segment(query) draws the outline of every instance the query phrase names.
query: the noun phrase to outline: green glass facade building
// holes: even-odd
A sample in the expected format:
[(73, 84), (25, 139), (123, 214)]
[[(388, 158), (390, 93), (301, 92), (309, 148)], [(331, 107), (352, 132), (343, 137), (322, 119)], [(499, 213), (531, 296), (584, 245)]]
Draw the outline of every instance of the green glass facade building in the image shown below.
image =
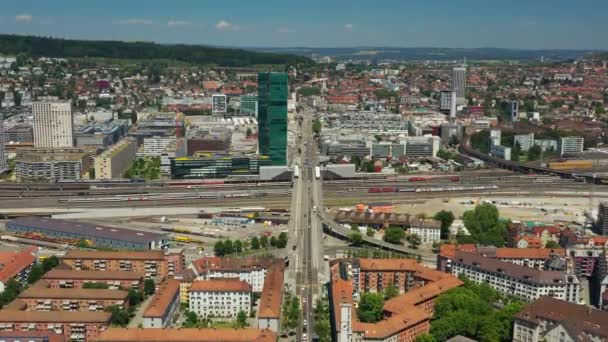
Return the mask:
[(258, 140), (259, 154), (266, 155), (272, 160), (272, 165), (278, 166), (282, 166), (286, 165), (287, 153), (287, 113), (288, 91), (288, 77), (286, 73), (258, 73)]
[(270, 158), (265, 156), (245, 155), (231, 155), (211, 154), (203, 153), (191, 158), (187, 157), (171, 159), (171, 173), (172, 179), (195, 179), (218, 178), (225, 178), (229, 176), (240, 175), (254, 175), (259, 174), (259, 170), (261, 166), (271, 166)]
[(243, 114), (247, 114), (255, 116), (259, 115), (258, 114), (258, 96), (254, 95), (244, 95), (240, 96), (240, 112)]

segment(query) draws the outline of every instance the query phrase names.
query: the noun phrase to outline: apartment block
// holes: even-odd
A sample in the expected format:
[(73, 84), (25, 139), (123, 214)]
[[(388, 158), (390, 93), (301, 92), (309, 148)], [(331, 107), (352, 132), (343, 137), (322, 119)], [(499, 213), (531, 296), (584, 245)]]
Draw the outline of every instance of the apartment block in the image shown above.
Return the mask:
[(142, 275), (146, 278), (156, 278), (163, 279), (172, 276), (176, 269), (181, 270), (183, 267), (183, 256), (181, 252), (167, 253), (161, 250), (141, 251), (97, 251), (69, 250), (62, 259), (65, 264), (77, 270), (119, 271), (132, 272)]
[(528, 301), (532, 301), (544, 296), (548, 296), (575, 303), (579, 303), (579, 294), (581, 287), (579, 279), (574, 275), (570, 275), (560, 271), (545, 271), (526, 267), (483, 256), (475, 253), (457, 252), (452, 263), (452, 274), (457, 276), (464, 275), (476, 283), (486, 283), (499, 292), (515, 296)]
[(249, 314), (251, 307), (251, 303), (252, 287), (247, 282), (234, 278), (229, 278), (225, 279), (219, 279), (195, 281), (190, 288), (189, 301), (189, 310), (196, 313), (201, 317), (236, 317), (241, 310)]
[(50, 288), (46, 287), (45, 281), (41, 281), (18, 295), (17, 300), (25, 305), (25, 311), (104, 311), (105, 308), (116, 305), (122, 308), (128, 308), (129, 304), (128, 299), (128, 292), (123, 290), (99, 289)]
[(125, 138), (98, 156), (94, 158), (95, 172), (96, 179), (102, 179), (123, 178), (123, 174), (131, 165), (137, 154), (137, 144), (135, 140), (131, 138)]
[(111, 315), (109, 312), (40, 312), (0, 310), (0, 332), (50, 332), (63, 335), (71, 341), (80, 342), (91, 341), (109, 326)]
[(269, 330), (262, 330), (253, 328), (231, 329), (221, 329), (209, 328), (205, 329), (187, 328), (150, 329), (130, 328), (111, 328), (104, 331), (100, 336), (96, 338), (96, 342), (148, 342), (152, 341), (157, 342), (215, 342), (219, 341), (232, 342), (276, 342), (278, 338), (277, 334)]
[(192, 261), (192, 267), (197, 276), (197, 280), (208, 280), (218, 278), (237, 278), (251, 285), (253, 292), (262, 292), (265, 278), (268, 268), (277, 260), (269, 258), (233, 258), (211, 257), (206, 257)]
[(46, 273), (42, 278), (48, 283), (50, 288), (69, 288), (82, 289), (85, 284), (89, 283), (104, 284), (108, 285), (108, 289), (143, 289), (143, 278), (141, 274), (130, 271), (102, 271), (57, 269), (57, 268)]
[(173, 279), (168, 279), (161, 283), (155, 293), (151, 301), (143, 313), (143, 322), (142, 324), (144, 328), (165, 328), (172, 324), (174, 316), (180, 305), (180, 281)]

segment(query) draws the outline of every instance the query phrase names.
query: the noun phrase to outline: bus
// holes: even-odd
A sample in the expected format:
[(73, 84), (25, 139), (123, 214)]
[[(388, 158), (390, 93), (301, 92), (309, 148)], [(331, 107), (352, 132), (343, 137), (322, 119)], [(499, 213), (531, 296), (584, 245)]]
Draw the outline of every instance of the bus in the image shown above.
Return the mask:
[(294, 166), (293, 175), (294, 173), (294, 178), (299, 178), (300, 174), (299, 166), (297, 164)]
[(321, 175), (320, 168), (321, 167), (317, 166), (315, 168), (315, 177), (316, 179), (320, 179)]

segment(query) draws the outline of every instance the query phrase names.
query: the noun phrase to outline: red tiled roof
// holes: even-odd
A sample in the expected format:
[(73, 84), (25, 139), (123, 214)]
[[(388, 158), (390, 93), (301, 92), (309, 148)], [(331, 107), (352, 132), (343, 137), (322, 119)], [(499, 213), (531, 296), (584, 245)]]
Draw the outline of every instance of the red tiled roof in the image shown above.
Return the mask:
[(29, 249), (18, 253), (0, 253), (0, 282), (4, 283), (18, 274), (27, 268), (35, 262), (36, 258)]
[(180, 281), (173, 279), (168, 279), (160, 284), (150, 303), (145, 310), (142, 317), (163, 317), (171, 303), (171, 300), (177, 296), (180, 290)]
[(106, 330), (92, 340), (98, 342), (133, 342), (137, 341), (146, 342), (275, 342), (277, 339), (277, 334), (269, 330), (262, 330), (253, 328), (235, 329), (203, 329), (187, 328), (179, 329), (171, 328), (167, 329), (155, 328), (144, 329), (136, 328), (111, 328)]
[(495, 257), (501, 259), (547, 259), (552, 255), (556, 255), (562, 257), (566, 257), (566, 250), (561, 248), (552, 249), (550, 248), (497, 248), (495, 252)]
[(195, 281), (193, 282), (190, 288), (190, 292), (252, 292), (252, 287), (248, 283), (237, 278), (216, 278), (218, 279)]
[(280, 263), (275, 263), (268, 271), (265, 277), (263, 290), (261, 295), (259, 307), (258, 318), (280, 318), (281, 314), (281, 306), (284, 278), (284, 264)]

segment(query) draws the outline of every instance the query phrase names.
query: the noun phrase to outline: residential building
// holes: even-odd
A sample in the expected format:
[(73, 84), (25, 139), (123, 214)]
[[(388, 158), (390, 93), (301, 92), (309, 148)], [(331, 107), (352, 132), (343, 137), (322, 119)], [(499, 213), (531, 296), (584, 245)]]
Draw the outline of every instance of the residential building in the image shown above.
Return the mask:
[(6, 225), (7, 231), (15, 233), (37, 233), (60, 240), (63, 239), (67, 242), (74, 242), (74, 240), (83, 240), (95, 246), (104, 246), (119, 249), (132, 249), (139, 250), (160, 249), (166, 245), (167, 238), (167, 234), (144, 232), (136, 230), (99, 225), (81, 222), (35, 217), (22, 217), (9, 221)]
[(125, 271), (134, 272), (143, 275), (147, 278), (155, 278), (162, 279), (173, 276), (174, 272), (180, 272), (183, 268), (183, 256), (181, 253), (175, 258), (168, 252), (161, 250), (137, 251), (101, 251), (69, 250), (62, 259), (63, 263), (77, 270), (121, 271)]
[(410, 225), (407, 230), (409, 234), (414, 234), (419, 236), (423, 245), (431, 245), (436, 242), (440, 242), (441, 238), (441, 222), (437, 220), (429, 219), (425, 220), (419, 219), (413, 219), (410, 221)]
[(501, 130), (499, 129), (494, 129), (490, 131), (490, 147), (496, 145), (501, 145)]
[(596, 226), (597, 228), (596, 230), (598, 234), (606, 236), (608, 236), (608, 202), (604, 201), (599, 204), (598, 211), (598, 217)]
[(454, 67), (452, 74), (452, 91), (456, 93), (456, 105), (466, 105), (466, 77), (467, 79), (466, 73), (467, 71), (465, 67)]
[(73, 117), (70, 102), (34, 102), (32, 105), (32, 111), (34, 119), (34, 146), (38, 148), (69, 148), (73, 147)]
[(17, 332), (5, 331), (0, 331), (0, 341), (7, 342), (25, 342), (23, 341), (32, 342), (67, 342), (69, 341), (67, 337), (63, 335), (48, 331), (21, 331)]
[(128, 134), (130, 123), (126, 120), (113, 120), (109, 122), (97, 122), (84, 124), (75, 128), (74, 137), (76, 147), (84, 148), (87, 147), (91, 147), (101, 149), (105, 149), (117, 143)]
[(189, 290), (192, 284), (196, 278), (196, 273), (191, 269), (185, 269), (183, 273), (174, 275), (174, 279), (180, 280), (180, 301), (183, 305), (189, 303)]
[(271, 159), (272, 165), (281, 166), (286, 165), (287, 151), (287, 111), (288, 89), (288, 77), (286, 73), (281, 73), (272, 72), (258, 74), (258, 146), (259, 154), (266, 155)]
[(229, 342), (276, 342), (278, 338), (277, 334), (269, 330), (263, 330), (252, 328), (241, 328), (237, 329), (227, 328), (223, 329), (209, 328), (204, 329), (188, 328), (147, 329), (134, 328), (110, 328), (101, 333), (95, 340), (97, 342), (148, 342), (152, 341), (157, 342), (214, 342), (220, 341)]
[(257, 320), (259, 329), (268, 329), (274, 332), (278, 332), (280, 327), (281, 314), (284, 278), (284, 263), (278, 262), (274, 263), (269, 269), (265, 277), (263, 290), (260, 299)]
[(203, 280), (193, 282), (190, 288), (189, 301), (189, 310), (196, 313), (201, 317), (236, 317), (240, 311), (244, 311), (245, 313), (249, 313), (251, 309), (251, 301), (252, 287), (247, 282), (234, 278), (227, 278), (223, 279)]
[(143, 276), (139, 273), (128, 271), (100, 271), (82, 270), (60, 269), (56, 268), (46, 273), (42, 278), (48, 283), (51, 288), (67, 288), (82, 289), (85, 283), (96, 283), (107, 284), (109, 289), (128, 289), (132, 288), (137, 289), (143, 289)]
[(216, 178), (225, 178), (232, 175), (257, 175), (260, 171), (260, 167), (265, 166), (269, 166), (273, 163), (269, 157), (262, 155), (224, 154), (215, 154), (201, 153), (193, 157), (182, 157), (171, 160), (171, 177), (174, 179), (193, 179)]
[(209, 280), (219, 278), (237, 278), (248, 283), (252, 288), (252, 292), (261, 292), (263, 291), (266, 274), (269, 267), (278, 261), (276, 259), (251, 257), (245, 258), (215, 257), (205, 257), (192, 261), (192, 268), (195, 272), (198, 280)]
[(36, 258), (34, 254), (34, 248), (27, 248), (19, 252), (12, 252), (0, 253), (0, 293), (4, 292), (7, 282), (11, 279), (15, 279), (23, 286), (27, 285), (27, 279), (32, 266), (36, 263)]
[(0, 175), (7, 171), (8, 169), (8, 163), (5, 148), (5, 143), (7, 142), (4, 130), (4, 124), (3, 115), (4, 114), (0, 113)]
[(0, 310), (0, 332), (14, 332), (18, 333), (25, 332), (51, 332), (65, 336), (70, 341), (82, 342), (91, 341), (110, 325), (111, 313), (107, 312), (72, 312), (68, 311), (62, 312), (41, 312)]
[(17, 182), (56, 182), (60, 180), (75, 180), (82, 179), (91, 167), (90, 154), (80, 149), (18, 149), (15, 159), (15, 169)]
[(128, 291), (113, 289), (85, 289), (63, 288), (49, 288), (44, 280), (42, 280), (20, 293), (16, 300), (24, 304), (26, 311), (79, 311), (83, 312), (92, 311), (102, 311), (111, 306), (116, 306), (127, 309), (129, 306), (128, 295)]
[(153, 297), (143, 313), (143, 328), (166, 328), (172, 324), (175, 313), (178, 311), (180, 303), (180, 281), (173, 279), (168, 279), (160, 283)]
[(559, 139), (558, 146), (558, 151), (560, 156), (563, 156), (564, 154), (579, 153), (583, 152), (584, 146), (584, 137), (571, 136), (569, 137), (563, 137)]
[(513, 342), (530, 342), (597, 341), (608, 341), (608, 312), (599, 310), (585, 305), (578, 305), (546, 296), (542, 296), (528, 305), (521, 311), (515, 314), (513, 328)]
[(490, 152), (491, 154), (492, 155), (496, 157), (501, 158), (508, 161), (511, 160), (511, 148), (500, 145), (492, 145)]
[[(345, 261), (336, 262), (330, 265), (330, 281), (329, 285), (330, 317), (332, 328), (332, 341), (348, 342), (353, 341), (415, 341), (418, 336), (430, 332), (430, 320), (434, 312), (435, 300), (441, 293), (462, 285), (462, 281), (449, 274), (426, 268), (413, 260), (399, 259), (355, 259), (351, 265)], [(365, 323), (358, 320), (355, 308), (360, 292), (375, 292), (380, 291), (390, 283), (395, 284), (399, 289), (401, 294), (385, 302), (383, 308), (383, 319), (375, 323)]]
[(457, 252), (452, 262), (452, 274), (457, 276), (464, 275), (476, 283), (488, 283), (489, 286), (502, 293), (518, 297), (524, 300), (533, 301), (545, 295), (575, 303), (579, 303), (579, 294), (581, 287), (579, 279), (574, 275), (570, 275), (560, 271), (545, 271), (526, 267), (486, 257), (476, 253)]
[(212, 112), (215, 113), (226, 113), (227, 111), (227, 96), (223, 94), (213, 94), (212, 97)]
[(514, 138), (514, 147), (516, 143), (520, 145), (521, 151), (528, 151), (531, 147), (535, 145), (534, 142), (534, 133), (529, 133), (531, 134), (523, 134), (515, 135)]
[(240, 107), (240, 111), (242, 114), (246, 114), (251, 115), (257, 118), (258, 114), (258, 96), (256, 95), (241, 95), (239, 103)]
[(102, 179), (123, 178), (124, 173), (128, 170), (136, 156), (137, 152), (137, 144), (134, 138), (126, 138), (94, 158), (95, 174), (96, 179)]

